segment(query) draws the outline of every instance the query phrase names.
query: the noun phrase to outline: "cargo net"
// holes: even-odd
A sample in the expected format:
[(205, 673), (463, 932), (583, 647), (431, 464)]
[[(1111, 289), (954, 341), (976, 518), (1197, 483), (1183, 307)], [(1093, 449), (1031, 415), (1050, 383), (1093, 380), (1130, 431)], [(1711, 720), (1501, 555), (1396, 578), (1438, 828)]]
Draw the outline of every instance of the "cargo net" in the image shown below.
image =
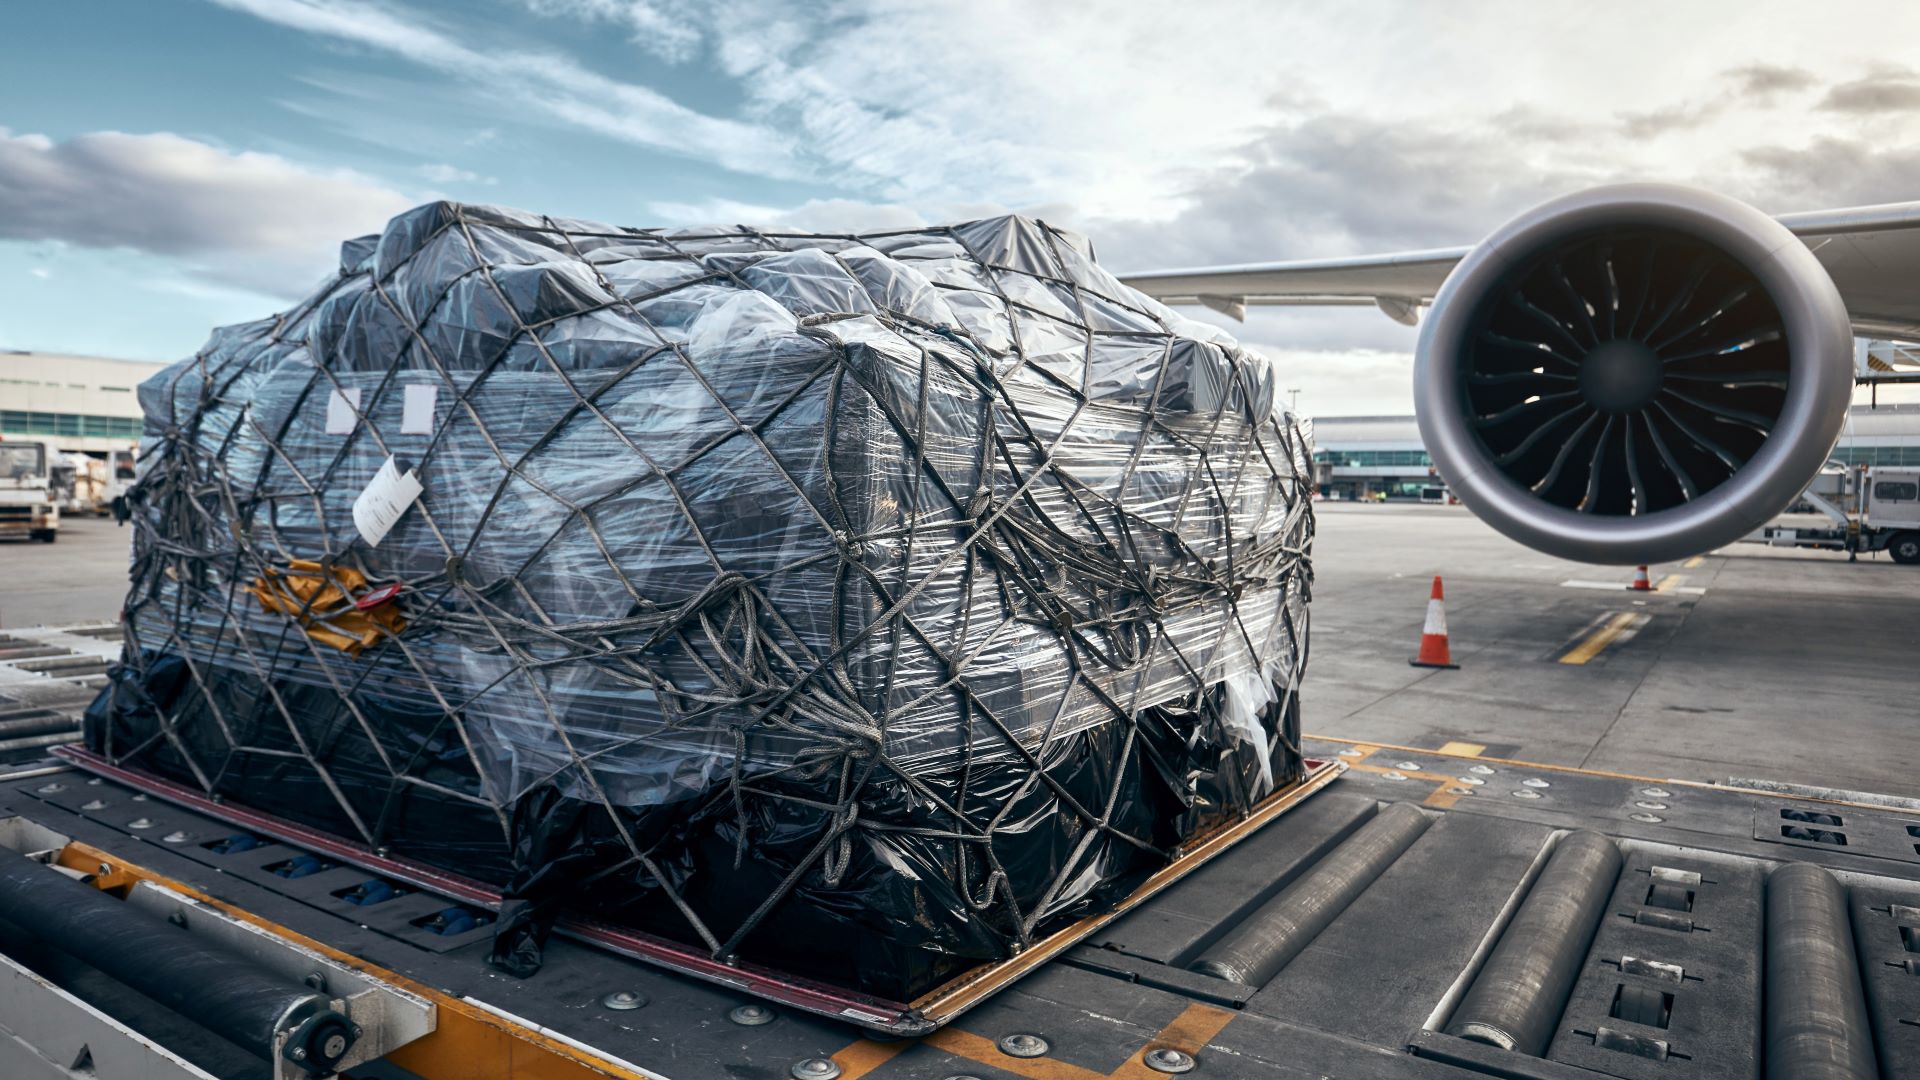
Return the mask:
[(1198, 831), (1236, 817), (1300, 773), (1296, 690), (1305, 659), (1312, 479), (1309, 434), (1276, 404), (1268, 362), (1117, 282), (1073, 236), (1020, 216), (865, 236), (626, 229), (442, 202), (401, 215), (380, 235), (346, 243), (340, 275), (286, 315), (217, 331), (205, 349), (140, 387), (147, 423), (128, 511), (136, 528), (123, 664), (89, 715), (88, 745), (108, 758), (387, 852), (492, 882), (506, 894), (494, 962), (523, 974), (537, 966), (543, 929), (561, 908), (583, 909), (711, 952), (902, 1000), (1119, 899)]

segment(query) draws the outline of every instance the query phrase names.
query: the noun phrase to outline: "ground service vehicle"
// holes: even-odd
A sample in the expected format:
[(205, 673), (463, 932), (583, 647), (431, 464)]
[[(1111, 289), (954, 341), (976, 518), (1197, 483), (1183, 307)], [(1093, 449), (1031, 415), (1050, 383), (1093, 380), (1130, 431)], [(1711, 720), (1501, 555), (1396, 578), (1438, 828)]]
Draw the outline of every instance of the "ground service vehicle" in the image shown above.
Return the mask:
[(1803, 501), (1828, 518), (1830, 525), (1775, 523), (1763, 527), (1746, 539), (1774, 546), (1867, 552), (1885, 551), (1899, 564), (1920, 564), (1920, 467), (1858, 467), (1823, 470), (1803, 496)]
[(0, 443), (0, 536), (17, 536), (50, 543), (56, 539), (59, 522), (59, 509), (53, 494), (53, 471), (59, 454), (50, 443), (36, 440), (8, 440)]

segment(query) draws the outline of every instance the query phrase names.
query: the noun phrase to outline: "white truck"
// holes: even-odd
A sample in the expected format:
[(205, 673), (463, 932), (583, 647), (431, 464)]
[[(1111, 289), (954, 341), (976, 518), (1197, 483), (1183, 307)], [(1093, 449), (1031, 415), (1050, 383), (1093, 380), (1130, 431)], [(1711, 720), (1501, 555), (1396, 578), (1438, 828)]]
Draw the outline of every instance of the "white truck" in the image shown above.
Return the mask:
[(53, 470), (58, 461), (58, 452), (50, 442), (8, 439), (0, 442), (0, 537), (15, 536), (51, 543), (57, 539), (60, 513), (53, 491)]
[(1842, 550), (1852, 553), (1886, 551), (1896, 563), (1920, 565), (1920, 467), (1828, 466), (1805, 492), (1801, 499), (1826, 521), (1809, 514), (1786, 514), (1748, 536), (1748, 540), (1774, 546)]

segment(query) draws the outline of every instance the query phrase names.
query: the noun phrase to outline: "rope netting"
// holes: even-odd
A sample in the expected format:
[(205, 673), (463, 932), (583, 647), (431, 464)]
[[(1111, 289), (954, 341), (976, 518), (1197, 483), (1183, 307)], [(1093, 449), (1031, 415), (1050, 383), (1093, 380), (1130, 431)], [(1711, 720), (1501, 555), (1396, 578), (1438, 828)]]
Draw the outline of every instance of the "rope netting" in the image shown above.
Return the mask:
[(904, 1000), (969, 963), (1000, 957), (1130, 888), (1199, 828), (1239, 814), (1299, 773), (1297, 687), (1305, 660), (1312, 475), (1308, 432), (1277, 406), (1266, 361), (1118, 283), (1071, 235), (1021, 217), (862, 236), (622, 229), (477, 206), (431, 204), (344, 248), (341, 275), (284, 316), (227, 329), (140, 388), (147, 422), (130, 510), (136, 529), (124, 664), (92, 713), (88, 743), (111, 760), (501, 885), (512, 899), (495, 960), (523, 971), (536, 964), (540, 924), (557, 904), (600, 910), (730, 957), (765, 959)]

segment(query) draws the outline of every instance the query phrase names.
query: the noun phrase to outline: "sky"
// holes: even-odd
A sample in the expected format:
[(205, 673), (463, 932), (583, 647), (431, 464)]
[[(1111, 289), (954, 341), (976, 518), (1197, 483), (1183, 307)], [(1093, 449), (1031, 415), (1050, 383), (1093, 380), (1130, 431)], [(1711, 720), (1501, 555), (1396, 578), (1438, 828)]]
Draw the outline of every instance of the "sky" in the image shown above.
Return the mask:
[[(0, 315), (0, 347), (162, 360), (191, 355), (213, 327), (281, 311), (329, 275), (342, 240), (376, 230), (399, 210), (443, 198), (637, 226), (727, 223), (842, 230), (958, 220), (1015, 210), (1088, 234), (1102, 262), (1116, 270), (1364, 254), (1467, 243), (1539, 200), (1598, 182), (1649, 178), (1707, 185), (1776, 212), (1920, 198), (1920, 73), (1885, 43), (1920, 40), (1920, 4), (1858, 2), (1812, 17), (1804, 1), (1384, 3), (863, 0), (673, 0), (28, 0), (0, 6)], [(1367, 309), (1266, 309), (1239, 324), (1196, 310), (1276, 359), (1302, 410), (1323, 415), (1408, 413), (1412, 332)]]

